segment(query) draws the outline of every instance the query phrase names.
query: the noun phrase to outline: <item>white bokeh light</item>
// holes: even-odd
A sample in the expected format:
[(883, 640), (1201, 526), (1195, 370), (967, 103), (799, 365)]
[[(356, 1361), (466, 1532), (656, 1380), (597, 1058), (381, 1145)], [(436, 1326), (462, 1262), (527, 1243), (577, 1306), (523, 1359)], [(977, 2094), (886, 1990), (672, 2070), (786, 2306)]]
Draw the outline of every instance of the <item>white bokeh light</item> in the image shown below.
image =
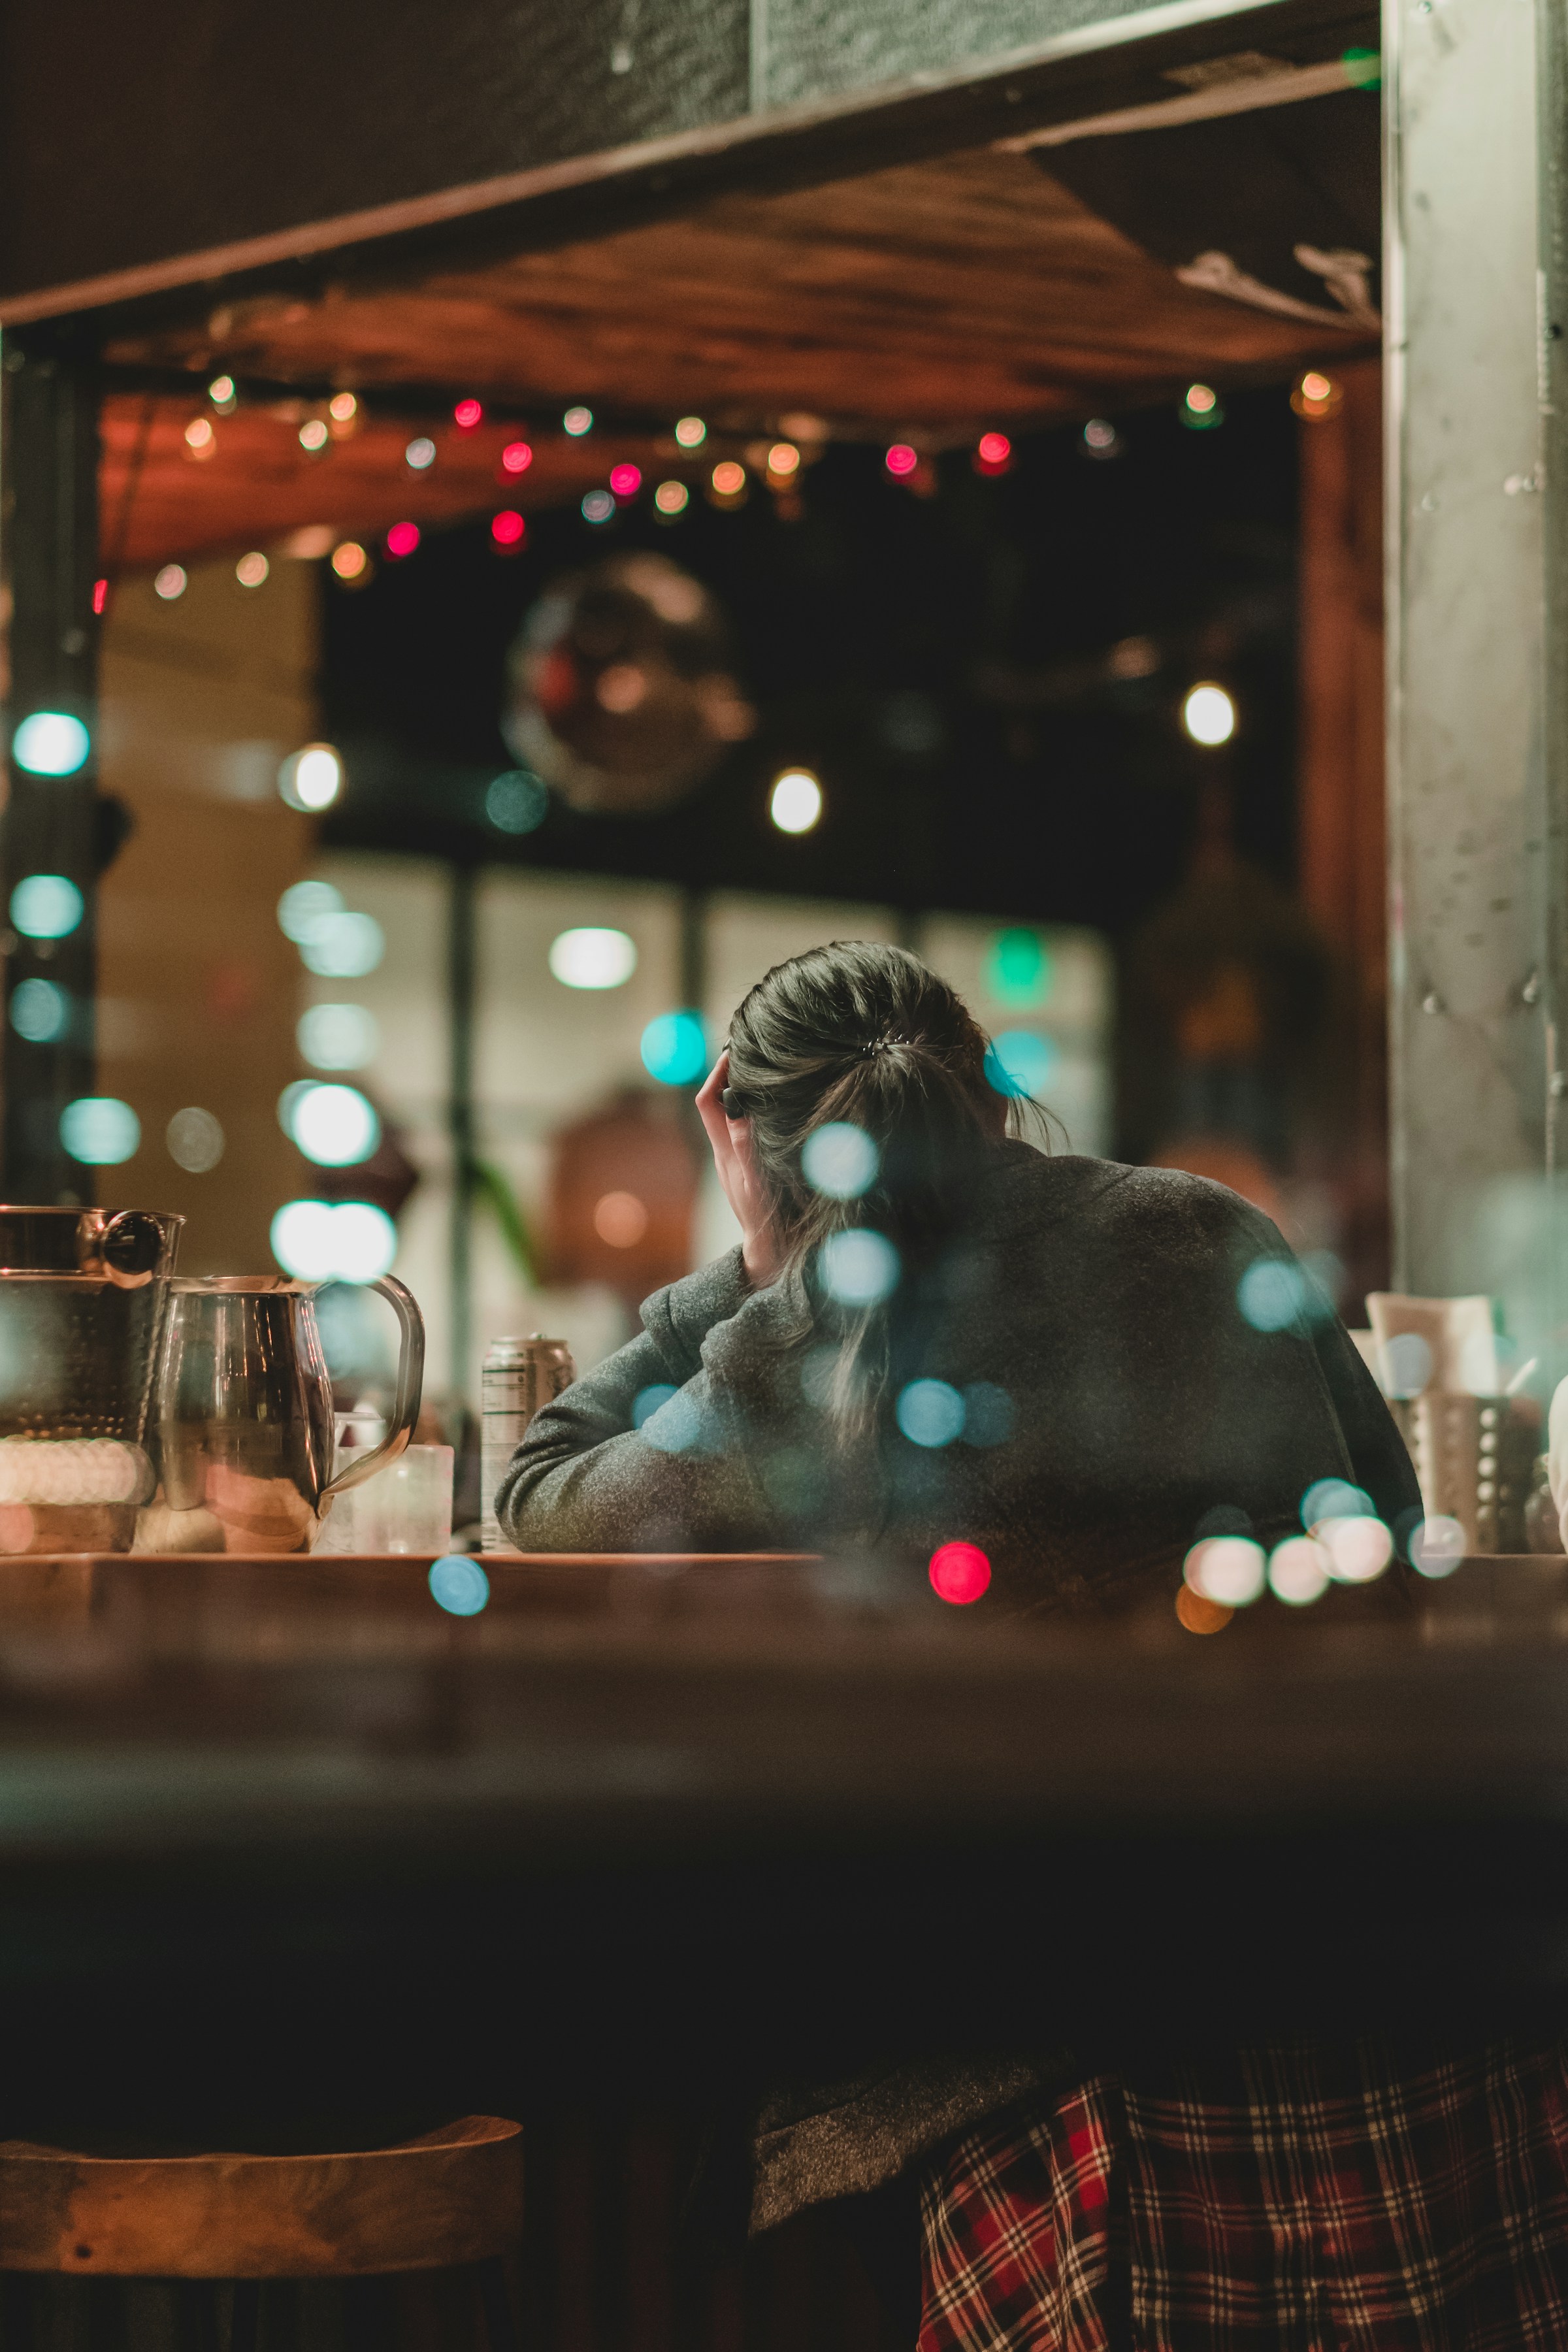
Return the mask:
[(1278, 1598), (1290, 1606), (1310, 1605), (1322, 1595), (1331, 1581), (1327, 1555), (1321, 1546), (1311, 1538), (1303, 1536), (1286, 1539), (1276, 1548), (1268, 1562), (1268, 1583)]
[(861, 1198), (875, 1181), (880, 1166), (880, 1151), (874, 1139), (858, 1125), (844, 1121), (832, 1121), (816, 1128), (806, 1137), (801, 1152), (802, 1171), (812, 1190), (826, 1197), (840, 1201)]
[(1236, 706), (1229, 693), (1221, 685), (1206, 682), (1192, 687), (1184, 701), (1182, 714), (1184, 727), (1193, 740), (1208, 747), (1216, 747), (1232, 739), (1237, 722)]
[(797, 836), (812, 829), (820, 818), (824, 799), (819, 781), (806, 769), (791, 769), (781, 774), (774, 782), (770, 794), (769, 812), (773, 824), (782, 831)]
[(581, 990), (605, 990), (619, 987), (630, 979), (637, 968), (637, 951), (634, 940), (623, 930), (604, 927), (578, 927), (558, 933), (549, 949), (549, 969), (555, 979), (567, 987)]
[(900, 1278), (900, 1262), (898, 1250), (887, 1237), (871, 1228), (854, 1228), (828, 1236), (818, 1253), (818, 1272), (826, 1293), (840, 1305), (851, 1307), (874, 1306), (891, 1294)]
[(1393, 1554), (1393, 1539), (1389, 1528), (1376, 1517), (1357, 1515), (1325, 1518), (1315, 1527), (1315, 1538), (1325, 1552), (1330, 1573), (1336, 1580), (1348, 1583), (1369, 1583), (1384, 1574)]
[(377, 969), (384, 954), (384, 935), (379, 923), (368, 914), (346, 910), (323, 916), (313, 925), (309, 936), (299, 941), (301, 959), (308, 969), (318, 976), (339, 979), (362, 977)]
[(395, 1224), (384, 1210), (369, 1202), (349, 1202), (334, 1204), (317, 1200), (298, 1200), (283, 1205), (271, 1219), (270, 1240), (274, 1255), (283, 1270), (297, 1279), (316, 1282), (332, 1279), (368, 1284), (388, 1271), (395, 1257), (397, 1239)]
[(1262, 1547), (1240, 1536), (1224, 1536), (1205, 1539), (1189, 1550), (1184, 1564), (1184, 1580), (1194, 1591), (1212, 1601), (1229, 1608), (1246, 1607), (1257, 1600), (1264, 1590), (1266, 1563)]
[(374, 1060), (379, 1044), (379, 1028), (374, 1015), (358, 1004), (328, 1003), (310, 1006), (297, 1023), (297, 1041), (303, 1058), (314, 1068), (336, 1071), (362, 1069)]
[(287, 1088), (280, 1106), (282, 1124), (300, 1152), (321, 1166), (358, 1165), (374, 1151), (381, 1139), (381, 1123), (374, 1107), (359, 1089), (341, 1084), (314, 1084), (306, 1082)]
[(306, 745), (285, 761), (279, 771), (279, 793), (288, 804), (305, 813), (319, 813), (336, 802), (343, 783), (343, 764), (339, 751), (330, 744), (319, 742)]

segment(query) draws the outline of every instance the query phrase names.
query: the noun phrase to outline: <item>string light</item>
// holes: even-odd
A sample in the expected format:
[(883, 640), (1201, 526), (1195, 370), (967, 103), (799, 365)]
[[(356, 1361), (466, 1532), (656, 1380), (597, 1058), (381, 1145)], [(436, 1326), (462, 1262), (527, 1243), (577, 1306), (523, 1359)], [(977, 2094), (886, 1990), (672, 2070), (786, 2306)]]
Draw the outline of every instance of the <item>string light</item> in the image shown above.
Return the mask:
[(269, 574), (269, 563), (266, 555), (258, 551), (252, 551), (240, 558), (236, 566), (235, 576), (239, 584), (247, 589), (255, 589), (264, 584)]
[(902, 479), (914, 472), (919, 463), (918, 452), (908, 444), (894, 444), (888, 448), (885, 457), (886, 469), (897, 478)]
[(154, 577), (153, 585), (155, 594), (163, 601), (174, 601), (184, 593), (187, 585), (187, 575), (183, 567), (176, 563), (170, 563), (161, 568)]
[(458, 401), (453, 411), (453, 418), (459, 430), (466, 432), (471, 431), (479, 425), (483, 416), (482, 404), (477, 399), (470, 396)]
[(351, 392), (343, 391), (334, 395), (329, 403), (329, 415), (333, 423), (342, 425), (351, 424), (357, 418), (359, 404), (355, 394)]
[(211, 420), (205, 415), (193, 418), (184, 428), (184, 438), (187, 451), (194, 458), (204, 459), (215, 453), (216, 443), (216, 431)]
[(237, 404), (237, 389), (234, 378), (226, 373), (216, 375), (208, 385), (208, 396), (215, 408), (225, 414), (231, 412)]
[(710, 478), (712, 490), (721, 499), (736, 499), (744, 489), (746, 482), (745, 469), (738, 461), (725, 459), (714, 467)]
[(501, 454), (501, 467), (507, 474), (515, 476), (525, 471), (531, 463), (533, 454), (531, 446), (527, 442), (520, 440), (507, 444)]
[(358, 542), (350, 541), (340, 543), (333, 551), (331, 561), (332, 569), (337, 577), (346, 582), (357, 580), (365, 572), (369, 560), (365, 549)]
[(706, 438), (708, 429), (703, 419), (694, 415), (686, 415), (678, 420), (674, 429), (674, 438), (683, 449), (695, 449), (700, 446)]
[(1205, 682), (1191, 688), (1184, 701), (1182, 710), (1183, 724), (1191, 740), (1208, 747), (1216, 747), (1230, 740), (1236, 730), (1237, 713), (1233, 698), (1222, 686)]
[(801, 455), (797, 446), (789, 441), (781, 441), (770, 448), (767, 458), (767, 471), (770, 478), (788, 482), (797, 474), (801, 462)]
[(299, 429), (298, 438), (300, 446), (307, 453), (315, 454), (325, 448), (330, 438), (330, 427), (324, 419), (310, 418)]
[(1308, 421), (1318, 421), (1335, 414), (1342, 404), (1343, 397), (1342, 388), (1331, 378), (1320, 370), (1308, 370), (1301, 375), (1292, 392), (1290, 404), (1295, 413)]
[(101, 616), (105, 611), (108, 601), (110, 583), (107, 578), (100, 578), (93, 583), (91, 604), (95, 616)]
[(1205, 430), (1216, 426), (1224, 421), (1224, 408), (1213, 388), (1201, 383), (1194, 383), (1189, 385), (1178, 413), (1182, 423), (1191, 430)]
[(510, 549), (521, 546), (525, 535), (526, 525), (523, 516), (514, 509), (502, 509), (493, 516), (490, 527), (491, 539), (497, 547)]
[(640, 470), (635, 464), (627, 462), (619, 464), (613, 467), (608, 478), (610, 488), (618, 499), (629, 499), (635, 496), (641, 485), (642, 478)]
[(654, 504), (658, 512), (665, 517), (675, 517), (684, 511), (689, 503), (689, 494), (686, 485), (677, 480), (671, 479), (659, 484), (654, 494)]
[(282, 763), (278, 778), (279, 794), (289, 806), (309, 813), (319, 813), (334, 803), (342, 791), (344, 772), (341, 753), (330, 743), (319, 742), (304, 746)]
[(405, 461), (410, 468), (416, 472), (427, 470), (436, 462), (437, 449), (434, 441), (425, 435), (410, 439), (405, 449)]
[(581, 502), (581, 512), (584, 520), (592, 525), (601, 525), (608, 521), (616, 513), (616, 500), (607, 490), (597, 488), (585, 493)]
[(824, 800), (819, 782), (812, 772), (804, 769), (790, 769), (778, 775), (770, 793), (769, 814), (775, 828), (796, 836), (812, 829), (820, 818)]
[(394, 524), (386, 532), (385, 542), (388, 554), (395, 560), (410, 556), (418, 547), (421, 536), (418, 526), (411, 520), (404, 520)]
[(563, 417), (563, 429), (571, 437), (582, 437), (592, 430), (594, 420), (592, 410), (584, 405), (574, 405), (565, 411)]

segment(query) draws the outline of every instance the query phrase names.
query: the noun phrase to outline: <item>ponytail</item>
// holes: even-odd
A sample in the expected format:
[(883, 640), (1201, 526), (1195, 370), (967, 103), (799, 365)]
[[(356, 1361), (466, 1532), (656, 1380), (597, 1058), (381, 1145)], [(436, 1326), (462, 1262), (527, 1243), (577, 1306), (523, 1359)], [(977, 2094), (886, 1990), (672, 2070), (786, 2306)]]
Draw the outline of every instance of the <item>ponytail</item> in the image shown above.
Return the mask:
[[(986, 1038), (955, 992), (909, 950), (876, 942), (835, 942), (773, 968), (747, 995), (731, 1023), (730, 1108), (751, 1121), (756, 1166), (772, 1196), (785, 1281), (799, 1287), (804, 1309), (797, 1339), (811, 1350), (801, 1375), (840, 1444), (867, 1432), (876, 1422), (889, 1385), (896, 1332), (918, 1321), (946, 1242), (964, 1215), (978, 1169), (1004, 1139), (1010, 1108), (988, 1080)], [(835, 1181), (831, 1146), (847, 1142), (853, 1167)], [(858, 1253), (837, 1237), (858, 1232), (880, 1237)], [(826, 1128), (852, 1130), (847, 1139), (821, 1136)], [(879, 1265), (888, 1286), (878, 1293)]]

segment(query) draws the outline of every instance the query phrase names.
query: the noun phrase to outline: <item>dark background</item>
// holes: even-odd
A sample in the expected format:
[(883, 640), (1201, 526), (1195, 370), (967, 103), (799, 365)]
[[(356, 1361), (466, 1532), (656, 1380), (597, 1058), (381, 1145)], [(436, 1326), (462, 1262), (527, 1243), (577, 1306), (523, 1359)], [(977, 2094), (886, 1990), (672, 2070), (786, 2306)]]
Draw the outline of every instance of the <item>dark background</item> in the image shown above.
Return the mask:
[[(834, 446), (805, 473), (795, 520), (755, 483), (742, 509), (720, 512), (697, 498), (673, 524), (654, 515), (651, 482), (608, 526), (590, 527), (574, 509), (531, 518), (524, 553), (498, 556), (484, 522), (428, 533), (415, 556), (353, 589), (327, 580), (323, 722), (347, 756), (348, 791), (324, 829), (330, 845), (660, 878), (691, 887), (773, 890), (1098, 925), (1121, 934), (1173, 888), (1190, 856), (1199, 777), (1221, 770), (1233, 788), (1237, 847), (1287, 885), (1294, 879), (1296, 424), (1282, 388), (1228, 396), (1221, 425), (1194, 432), (1167, 406), (1117, 418), (1118, 454), (1091, 458), (1076, 426), (1021, 439), (1008, 474), (982, 479), (964, 451), (939, 458), (935, 493), (921, 498), (887, 474), (880, 447)], [(511, 762), (498, 729), (505, 653), (523, 614), (552, 578), (615, 548), (658, 547), (713, 587), (733, 619), (740, 672), (762, 715), (758, 731), (680, 808), (649, 819), (585, 816), (555, 803), (536, 833), (509, 839), (484, 818), (485, 787)], [(810, 763), (824, 782), (826, 814), (814, 834), (791, 840), (766, 820), (767, 785), (788, 761)], [(1208, 677), (1230, 687), (1241, 713), (1237, 741), (1217, 755), (1189, 745), (1178, 717), (1185, 688)]]

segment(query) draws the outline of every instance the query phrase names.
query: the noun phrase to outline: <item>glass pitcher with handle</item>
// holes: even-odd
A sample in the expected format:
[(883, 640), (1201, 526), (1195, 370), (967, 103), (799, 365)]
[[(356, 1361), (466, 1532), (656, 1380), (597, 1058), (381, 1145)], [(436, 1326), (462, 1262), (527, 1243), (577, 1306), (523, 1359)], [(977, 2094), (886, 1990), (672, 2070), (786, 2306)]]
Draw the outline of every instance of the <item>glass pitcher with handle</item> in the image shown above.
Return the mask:
[(395, 1402), (384, 1439), (333, 1472), (334, 1422), (332, 1392), (312, 1302), (319, 1285), (279, 1276), (178, 1278), (173, 1285), (158, 1391), (156, 1434), (168, 1519), (159, 1547), (279, 1554), (310, 1549), (330, 1496), (365, 1479), (398, 1456), (408, 1444), (419, 1411), (425, 1342), (420, 1309), (404, 1285), (388, 1276), (365, 1286), (389, 1301), (398, 1317), (400, 1341)]
[(139, 1509), (153, 1492), (154, 1474), (148, 1451), (154, 1382), (183, 1217), (152, 1211), (0, 1205), (0, 1553), (116, 1552), (132, 1549)]

